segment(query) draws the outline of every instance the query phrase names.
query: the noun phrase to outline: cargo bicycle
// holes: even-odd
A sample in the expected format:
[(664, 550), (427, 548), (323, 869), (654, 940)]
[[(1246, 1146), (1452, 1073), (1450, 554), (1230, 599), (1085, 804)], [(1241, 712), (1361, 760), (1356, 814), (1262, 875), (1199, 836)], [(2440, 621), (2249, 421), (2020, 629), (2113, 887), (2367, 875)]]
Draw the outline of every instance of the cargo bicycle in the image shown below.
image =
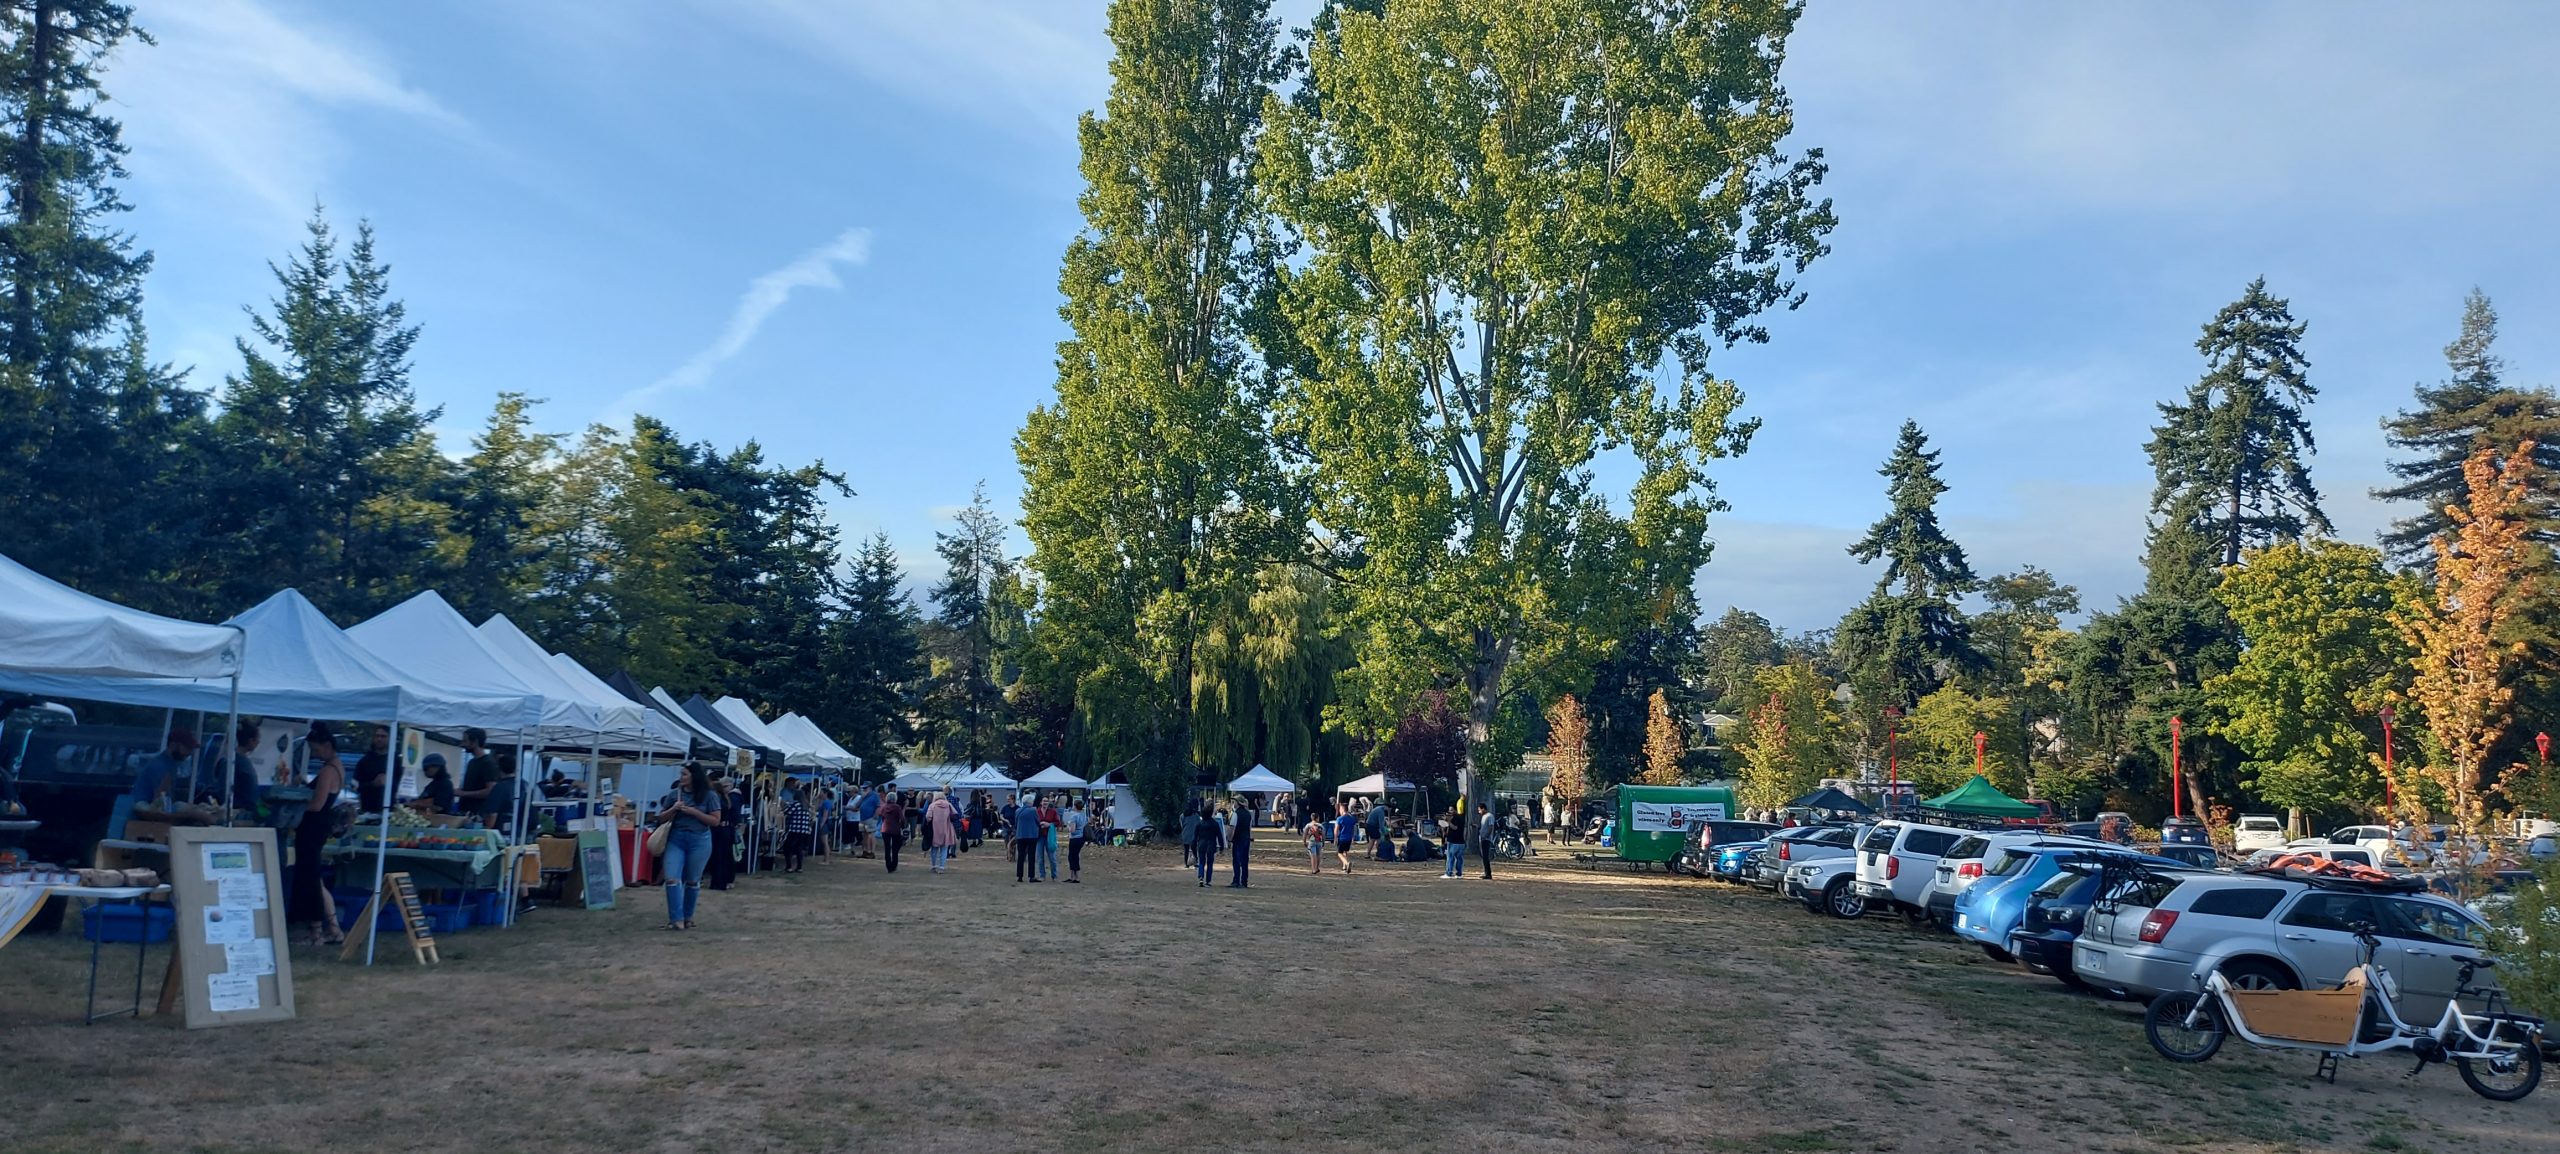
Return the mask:
[[(2361, 963), (2333, 990), (2240, 990), (2217, 971), (2197, 975), (2198, 990), (2167, 993), (2154, 1000), (2145, 1016), (2146, 1037), (2162, 1056), (2180, 1064), (2206, 1061), (2234, 1034), (2257, 1047), (2320, 1052), (2319, 1076), (2334, 1083), (2339, 1059), (2405, 1050), (2415, 1057), (2414, 1076), (2431, 1063), (2452, 1062), (2473, 1092), (2496, 1101), (2518, 1101), (2533, 1092), (2542, 1077), (2541, 1018), (2499, 1009), (2505, 997), (2497, 988), (2473, 989), (2470, 984), (2477, 970), (2494, 966), (2491, 959), (2466, 960), (2458, 974), (2457, 993), (2434, 1026), (2416, 1026), (2401, 1019), (2394, 1004), (2399, 987), (2387, 968), (2373, 962), (2379, 942), (2369, 925), (2354, 931), (2361, 948)], [(2464, 1012), (2461, 998), (2483, 998), (2484, 1013)]]

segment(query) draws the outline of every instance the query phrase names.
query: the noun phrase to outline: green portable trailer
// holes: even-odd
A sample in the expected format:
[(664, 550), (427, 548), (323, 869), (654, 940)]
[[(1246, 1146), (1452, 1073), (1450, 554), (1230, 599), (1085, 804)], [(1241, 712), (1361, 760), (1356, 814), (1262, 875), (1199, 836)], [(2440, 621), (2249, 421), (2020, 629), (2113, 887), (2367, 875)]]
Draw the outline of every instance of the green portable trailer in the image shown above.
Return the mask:
[(1726, 820), (1732, 817), (1734, 803), (1731, 789), (1720, 786), (1647, 786), (1624, 784), (1617, 788), (1616, 860), (1641, 863), (1671, 862), (1685, 846), (1688, 831), (1703, 822)]

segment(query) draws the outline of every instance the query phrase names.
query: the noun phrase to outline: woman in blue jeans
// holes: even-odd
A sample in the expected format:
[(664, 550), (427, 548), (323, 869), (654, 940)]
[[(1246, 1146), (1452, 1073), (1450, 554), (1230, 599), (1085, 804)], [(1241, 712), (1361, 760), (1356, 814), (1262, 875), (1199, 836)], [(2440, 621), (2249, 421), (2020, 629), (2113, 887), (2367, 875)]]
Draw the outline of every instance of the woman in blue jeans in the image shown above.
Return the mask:
[(669, 914), (668, 930), (688, 930), (694, 927), (693, 915), (700, 894), (704, 870), (711, 856), (712, 829), (721, 824), (722, 804), (719, 793), (711, 789), (701, 768), (689, 762), (680, 769), (673, 789), (662, 800), (657, 814), (661, 821), (672, 823), (663, 863)]

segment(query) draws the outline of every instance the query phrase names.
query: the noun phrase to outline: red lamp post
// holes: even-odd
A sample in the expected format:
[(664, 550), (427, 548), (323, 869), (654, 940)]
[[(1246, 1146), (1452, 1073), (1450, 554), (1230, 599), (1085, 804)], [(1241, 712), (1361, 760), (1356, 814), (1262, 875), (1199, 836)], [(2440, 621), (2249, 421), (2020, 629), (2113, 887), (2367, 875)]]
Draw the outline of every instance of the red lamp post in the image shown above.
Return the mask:
[(1985, 768), (1985, 749), (1987, 738), (1985, 732), (1978, 731), (1973, 735), (1976, 749), (1977, 775), (1987, 776)]
[(2172, 739), (2172, 789), (2173, 817), (2183, 817), (2182, 758), (2182, 718), (2173, 715), (2169, 722)]
[(2551, 740), (2550, 735), (2546, 732), (2538, 732), (2535, 739), (2539, 760), (2547, 764), (2549, 760)]
[(2382, 726), (2385, 767), (2386, 813), (2396, 804), (2396, 790), (2394, 784), (2394, 735), (2395, 711), (2385, 705), (2377, 713)]
[(1888, 726), (1888, 787), (1885, 800), (1888, 811), (1894, 808), (1894, 803), (1898, 797), (1898, 738), (1897, 723), (1903, 712), (1899, 706), (1888, 706), (1882, 711)]

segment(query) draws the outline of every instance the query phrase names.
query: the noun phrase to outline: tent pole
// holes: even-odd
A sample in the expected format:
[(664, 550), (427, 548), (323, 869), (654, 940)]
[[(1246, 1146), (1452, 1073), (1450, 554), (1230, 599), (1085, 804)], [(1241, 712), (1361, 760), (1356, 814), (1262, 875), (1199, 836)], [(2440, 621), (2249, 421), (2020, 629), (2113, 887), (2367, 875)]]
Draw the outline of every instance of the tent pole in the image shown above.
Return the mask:
[[(399, 777), (400, 725), (396, 719), (392, 721), (389, 756), (391, 764), (386, 770), (386, 779), (376, 857), (376, 871), (372, 886), (374, 902), (379, 903), (386, 871), (391, 808), (396, 796)], [(374, 963), (379, 915), (378, 909), (375, 916), (368, 918), (365, 925), (366, 943), (365, 965), (369, 966)]]
[(225, 815), (225, 824), (233, 824), (236, 820), (234, 790), (235, 768), (246, 752), (237, 748), (239, 725), (239, 674), (235, 671), (230, 680), (228, 711), (228, 720), (222, 747), (226, 752), (226, 761), (230, 763), (219, 767), (217, 771), (222, 774)]

